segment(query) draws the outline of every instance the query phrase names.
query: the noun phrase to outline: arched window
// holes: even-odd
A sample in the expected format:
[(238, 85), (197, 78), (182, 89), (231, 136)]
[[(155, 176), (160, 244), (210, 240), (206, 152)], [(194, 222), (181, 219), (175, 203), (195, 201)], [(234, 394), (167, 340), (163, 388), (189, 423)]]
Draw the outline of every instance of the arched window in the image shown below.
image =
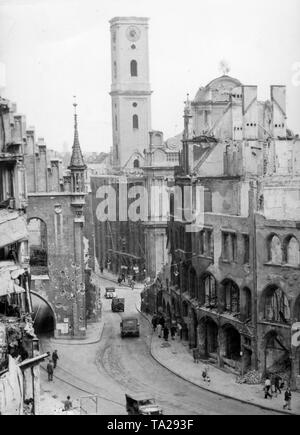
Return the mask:
[(239, 289), (238, 287), (233, 281), (229, 280), (224, 284), (225, 298), (225, 310), (231, 313), (239, 313), (240, 309), (240, 298)]
[(47, 272), (48, 259), (47, 248), (47, 228), (45, 222), (38, 218), (34, 218), (29, 221), (28, 227), (29, 237), (30, 259), (30, 265), (33, 273), (37, 275), (41, 275)]
[(290, 265), (295, 266), (299, 266), (300, 264), (300, 259), (299, 244), (298, 240), (294, 237), (293, 236), (288, 238), (285, 242), (285, 261)]
[(138, 115), (135, 114), (135, 116), (134, 114), (132, 119), (133, 125), (133, 129), (138, 129), (139, 127), (139, 122)]
[(139, 168), (140, 167), (140, 163), (138, 159), (135, 159), (133, 163), (133, 167), (135, 168)]
[(288, 323), (291, 317), (290, 312), (289, 302), (284, 292), (279, 288), (275, 286), (270, 288), (266, 291), (264, 313), (264, 319), (272, 322), (283, 323)]
[(203, 285), (204, 283), (205, 299), (205, 305), (211, 307), (216, 307), (217, 305), (217, 297), (216, 286), (216, 282), (215, 278), (211, 275), (208, 275), (204, 280)]
[(274, 235), (269, 238), (268, 245), (268, 260), (275, 264), (281, 264), (282, 262), (282, 249), (281, 242), (278, 236)]
[(136, 60), (132, 60), (130, 64), (130, 69), (132, 78), (133, 77), (137, 77), (138, 75), (137, 66), (137, 62)]

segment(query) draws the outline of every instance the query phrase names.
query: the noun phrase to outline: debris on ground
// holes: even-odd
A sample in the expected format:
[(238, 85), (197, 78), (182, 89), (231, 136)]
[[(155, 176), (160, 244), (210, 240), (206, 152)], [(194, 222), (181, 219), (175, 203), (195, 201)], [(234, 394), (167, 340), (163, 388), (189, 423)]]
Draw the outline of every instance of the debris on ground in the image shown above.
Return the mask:
[(262, 383), (262, 379), (261, 375), (258, 371), (254, 370), (247, 372), (245, 375), (237, 377), (236, 381), (238, 384), (242, 384), (255, 385), (260, 384)]

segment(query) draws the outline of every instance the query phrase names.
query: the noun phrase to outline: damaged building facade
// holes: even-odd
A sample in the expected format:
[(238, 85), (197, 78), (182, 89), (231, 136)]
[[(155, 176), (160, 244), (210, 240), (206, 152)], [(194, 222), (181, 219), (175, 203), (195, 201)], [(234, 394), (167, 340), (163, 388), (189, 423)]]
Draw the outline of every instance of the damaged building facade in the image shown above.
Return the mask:
[(25, 411), (26, 403), (30, 403), (30, 413), (39, 414), (39, 363), (48, 355), (40, 356), (38, 340), (35, 334), (32, 316), (32, 304), (30, 290), (30, 273), (28, 247), (27, 206), (27, 191), (24, 158), (24, 149), (26, 145), (26, 126), (24, 116), (17, 114), (16, 105), (0, 97), (0, 415), (22, 415)]
[[(187, 100), (184, 113), (183, 147), (180, 164), (175, 177), (175, 190), (170, 196), (171, 217), (168, 234), (169, 264), (143, 296), (143, 301), (152, 300), (151, 311), (163, 310), (169, 318), (177, 318), (182, 324), (184, 337), (192, 348), (198, 348), (202, 357), (217, 364), (239, 372), (257, 368), (262, 373), (280, 373), (289, 379), (293, 388), (299, 387), (300, 372), (299, 357), (299, 286), (300, 272), (299, 249), (300, 236), (299, 231), (299, 139), (287, 128), (286, 103), (286, 90), (284, 86), (272, 86), (270, 100), (265, 102), (257, 100), (257, 86), (244, 86), (237, 80), (225, 75), (199, 89), (193, 101)], [(200, 218), (200, 225), (190, 228), (192, 211)]]
[(26, 134), (25, 163), (27, 175), (28, 203), (29, 252), (31, 276), (31, 292), (33, 296), (34, 308), (40, 319), (39, 325), (42, 332), (54, 332), (55, 337), (82, 337), (86, 334), (87, 320), (88, 315), (96, 319), (94, 309), (86, 304), (96, 304), (97, 297), (90, 294), (98, 292), (91, 280), (91, 268), (95, 265), (90, 259), (90, 250), (89, 241), (86, 237), (85, 226), (85, 215), (89, 216), (89, 209), (86, 209), (86, 197), (88, 193), (86, 187), (86, 166), (84, 162), (79, 142), (76, 107), (74, 102), (75, 111), (74, 138), (73, 148), (70, 163), (67, 171), (63, 170), (61, 160), (48, 156), (48, 151), (43, 139), (36, 140), (34, 129), (27, 129)]

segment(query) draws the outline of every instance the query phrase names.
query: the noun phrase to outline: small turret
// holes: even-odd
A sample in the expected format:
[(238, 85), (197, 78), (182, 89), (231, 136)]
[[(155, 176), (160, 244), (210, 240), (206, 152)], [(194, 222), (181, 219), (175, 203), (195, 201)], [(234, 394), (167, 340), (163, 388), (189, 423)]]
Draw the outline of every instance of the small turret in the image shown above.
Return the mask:
[(72, 192), (85, 192), (84, 176), (86, 168), (83, 157), (79, 141), (78, 129), (77, 114), (76, 109), (78, 105), (74, 96), (74, 104), (73, 102), (74, 110), (74, 139), (70, 164), (68, 168), (71, 172), (71, 180)]

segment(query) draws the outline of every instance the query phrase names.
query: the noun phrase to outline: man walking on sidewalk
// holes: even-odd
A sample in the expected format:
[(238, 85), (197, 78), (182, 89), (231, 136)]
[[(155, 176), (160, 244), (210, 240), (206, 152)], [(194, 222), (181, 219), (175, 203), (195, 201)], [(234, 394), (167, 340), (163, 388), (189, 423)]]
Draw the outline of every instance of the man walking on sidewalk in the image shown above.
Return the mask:
[(157, 329), (158, 337), (161, 338), (162, 329), (162, 325), (160, 323), (157, 325)]
[(281, 393), (281, 387), (280, 389), (281, 383), (281, 377), (278, 375), (276, 375), (275, 378), (275, 385), (274, 383), (275, 389), (275, 393), (276, 395), (278, 391), (280, 395)]
[(53, 381), (53, 375), (54, 369), (53, 364), (51, 360), (50, 359), (47, 365), (48, 381), (49, 382)]
[(265, 393), (265, 398), (266, 400), (269, 396), (272, 400), (272, 395), (270, 393), (271, 385), (271, 381), (269, 377), (270, 376), (267, 376), (265, 382), (265, 389), (264, 387)]
[(57, 350), (55, 350), (52, 355), (53, 366), (54, 366), (53, 368), (55, 369), (57, 367), (57, 363), (58, 359), (59, 359)]
[(284, 409), (288, 408), (288, 410), (291, 410), (291, 402), (292, 396), (290, 388), (288, 387), (285, 393), (285, 405), (283, 407)]
[(169, 332), (169, 328), (165, 325), (164, 329), (163, 330), (164, 336), (164, 340), (167, 341), (168, 341)]

